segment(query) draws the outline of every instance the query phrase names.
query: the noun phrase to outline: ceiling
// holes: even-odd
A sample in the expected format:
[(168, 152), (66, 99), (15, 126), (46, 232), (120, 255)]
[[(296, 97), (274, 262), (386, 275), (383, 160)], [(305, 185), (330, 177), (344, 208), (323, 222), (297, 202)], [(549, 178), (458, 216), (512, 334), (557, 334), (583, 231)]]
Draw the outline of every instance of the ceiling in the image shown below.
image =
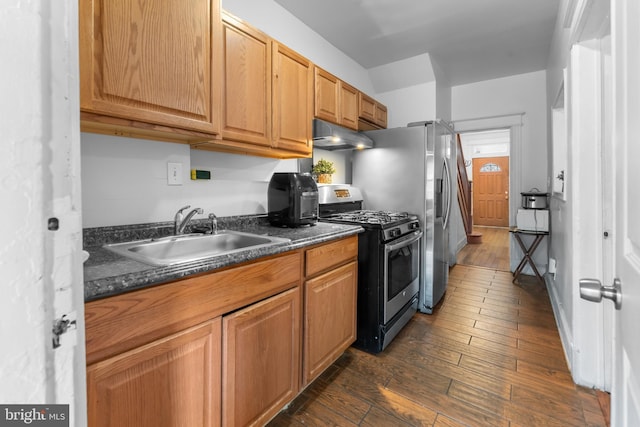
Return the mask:
[(545, 69), (560, 0), (298, 0), (274, 0), (279, 4), (347, 55), (367, 69), (428, 53), (432, 62), (452, 86)]

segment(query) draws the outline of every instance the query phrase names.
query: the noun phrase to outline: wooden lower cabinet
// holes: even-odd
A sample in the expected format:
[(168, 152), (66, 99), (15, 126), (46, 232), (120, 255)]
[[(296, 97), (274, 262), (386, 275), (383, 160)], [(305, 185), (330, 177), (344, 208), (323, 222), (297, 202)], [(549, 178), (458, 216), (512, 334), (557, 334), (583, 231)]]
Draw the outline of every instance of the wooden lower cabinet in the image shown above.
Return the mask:
[(357, 269), (357, 262), (350, 263), (312, 279), (306, 281), (304, 305), (305, 309), (305, 320), (304, 329), (305, 333), (304, 352), (303, 384), (308, 384), (333, 363), (356, 339)]
[(87, 370), (88, 423), (93, 427), (147, 427), (203, 426), (211, 427), (220, 425), (221, 380), (221, 319), (218, 318), (89, 366)]
[(265, 424), (298, 395), (299, 391), (335, 361), (356, 338), (356, 309), (358, 236), (351, 236), (223, 270), (86, 303), (85, 308), (86, 335), (88, 427), (173, 427), (260, 426)]
[(300, 354), (300, 288), (294, 288), (229, 315), (223, 318), (223, 379), (222, 424), (226, 426), (262, 426), (296, 396), (299, 390)]

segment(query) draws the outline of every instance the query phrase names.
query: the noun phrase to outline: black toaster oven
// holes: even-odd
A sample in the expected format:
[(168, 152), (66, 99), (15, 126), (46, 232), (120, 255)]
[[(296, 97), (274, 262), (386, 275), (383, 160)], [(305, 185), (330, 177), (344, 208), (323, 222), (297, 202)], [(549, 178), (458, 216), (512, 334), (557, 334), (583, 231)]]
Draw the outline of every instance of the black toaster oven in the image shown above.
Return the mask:
[(268, 189), (268, 216), (269, 222), (273, 225), (287, 227), (297, 227), (307, 225), (314, 225), (318, 219), (318, 189), (316, 184), (311, 175), (306, 173), (274, 173), (270, 181)]

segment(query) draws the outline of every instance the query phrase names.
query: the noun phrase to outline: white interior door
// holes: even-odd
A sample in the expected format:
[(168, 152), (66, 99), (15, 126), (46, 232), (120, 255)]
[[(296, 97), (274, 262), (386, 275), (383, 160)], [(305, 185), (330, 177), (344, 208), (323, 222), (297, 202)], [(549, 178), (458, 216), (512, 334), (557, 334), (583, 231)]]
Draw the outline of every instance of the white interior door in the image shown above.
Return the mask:
[(616, 171), (616, 234), (615, 238), (616, 258), (616, 276), (620, 279), (623, 297), (621, 309), (616, 312), (614, 347), (614, 374), (612, 392), (612, 426), (640, 426), (640, 341), (638, 333), (640, 322), (640, 170), (637, 163), (640, 159), (640, 65), (640, 2), (636, 0), (613, 0), (612, 5), (612, 48), (614, 79), (614, 119)]

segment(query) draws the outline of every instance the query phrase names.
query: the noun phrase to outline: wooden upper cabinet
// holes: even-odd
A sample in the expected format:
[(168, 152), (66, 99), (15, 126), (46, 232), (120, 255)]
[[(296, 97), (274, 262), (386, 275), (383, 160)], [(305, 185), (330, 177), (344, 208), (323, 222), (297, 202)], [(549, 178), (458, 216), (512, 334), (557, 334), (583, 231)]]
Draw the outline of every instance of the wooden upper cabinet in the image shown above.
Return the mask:
[(221, 57), (219, 0), (191, 0), (187, 8), (183, 1), (174, 0), (143, 2), (132, 0), (79, 0), (80, 104), (83, 126), (95, 131), (91, 124), (104, 129), (111, 123), (116, 127), (130, 127), (144, 133), (145, 129), (153, 136), (182, 130), (198, 132), (191, 139), (204, 139), (205, 135), (218, 134), (220, 130), (220, 73)]
[(343, 126), (352, 129), (357, 130), (358, 126), (358, 90), (344, 82), (340, 82), (340, 103), (341, 107), (340, 112), (340, 119), (339, 123)]
[(339, 123), (340, 119), (340, 89), (339, 84), (340, 80), (336, 77), (317, 66), (314, 69), (315, 96), (314, 111), (315, 117), (324, 120), (335, 123)]
[(223, 139), (234, 141), (241, 141), (268, 147), (272, 146), (271, 105), (271, 72), (272, 66), (271, 39), (265, 34), (245, 24), (233, 16), (223, 12), (222, 16), (223, 22), (222, 38), (223, 42), (223, 60), (222, 133)]
[(359, 129), (364, 130), (369, 130), (373, 129), (386, 128), (387, 124), (387, 108), (385, 106), (369, 96), (359, 91), (358, 106), (358, 114), (360, 121)]
[(88, 426), (93, 427), (151, 427), (177, 425), (213, 427), (221, 424), (221, 321), (219, 317), (205, 323), (89, 366), (87, 370), (87, 394)]
[(375, 123), (381, 127), (384, 128), (388, 127), (387, 126), (387, 107), (379, 103), (376, 103), (376, 115)]
[(315, 90), (315, 103), (314, 114), (317, 118), (341, 125), (348, 128), (357, 129), (358, 123), (358, 90), (317, 66), (316, 65), (314, 74)]
[(366, 120), (370, 122), (375, 123), (376, 119), (376, 102), (374, 99), (363, 93), (359, 93), (359, 118)]
[(222, 12), (222, 42), (223, 50), (222, 139), (191, 145), (195, 148), (238, 152), (262, 156), (283, 158), (304, 157), (311, 155), (312, 107), (312, 65), (310, 61), (233, 15)]
[(313, 79), (312, 62), (280, 43), (273, 41), (273, 53), (272, 94), (274, 144), (276, 148), (299, 153), (303, 156), (311, 156), (312, 148), (312, 125)]

